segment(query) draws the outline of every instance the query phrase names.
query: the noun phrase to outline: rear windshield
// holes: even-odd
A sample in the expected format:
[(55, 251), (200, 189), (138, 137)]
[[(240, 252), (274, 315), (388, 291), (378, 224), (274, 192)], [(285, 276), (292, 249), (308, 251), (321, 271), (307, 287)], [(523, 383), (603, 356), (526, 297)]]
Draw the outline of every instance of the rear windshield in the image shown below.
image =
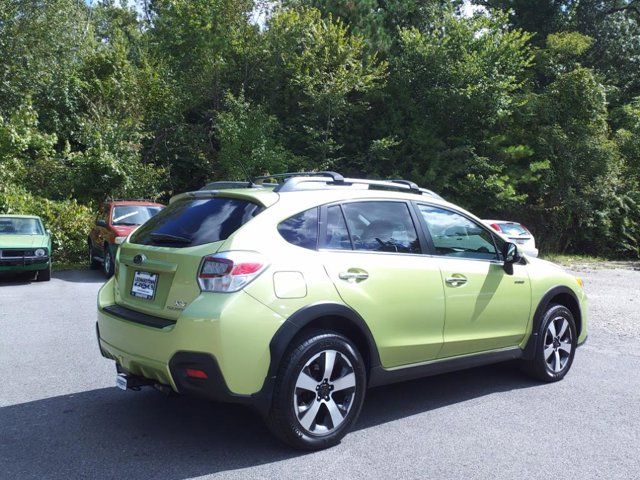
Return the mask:
[(146, 206), (124, 205), (122, 206), (116, 206), (113, 208), (112, 219), (112, 225), (141, 225), (161, 211), (163, 207), (157, 206)]
[(516, 236), (522, 236), (529, 235), (529, 232), (525, 229), (518, 223), (501, 223), (499, 225), (502, 232), (507, 235)]
[(130, 242), (135, 244), (165, 246), (175, 248), (180, 248), (201, 245), (226, 239), (261, 211), (261, 207), (248, 201), (244, 200), (225, 198), (215, 198), (193, 199), (185, 198), (172, 203), (138, 229), (131, 237)]

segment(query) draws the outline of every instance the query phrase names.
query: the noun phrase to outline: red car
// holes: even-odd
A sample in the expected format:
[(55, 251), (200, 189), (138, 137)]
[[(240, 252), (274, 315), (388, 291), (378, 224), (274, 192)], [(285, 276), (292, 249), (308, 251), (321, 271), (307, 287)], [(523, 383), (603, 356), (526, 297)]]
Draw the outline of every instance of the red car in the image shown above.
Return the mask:
[(164, 205), (157, 203), (146, 201), (111, 200), (103, 204), (96, 218), (95, 224), (88, 237), (88, 251), (90, 268), (96, 269), (101, 266), (106, 277), (112, 277), (114, 270), (114, 261), (117, 248), (127, 237), (131, 232), (151, 218), (163, 209)]

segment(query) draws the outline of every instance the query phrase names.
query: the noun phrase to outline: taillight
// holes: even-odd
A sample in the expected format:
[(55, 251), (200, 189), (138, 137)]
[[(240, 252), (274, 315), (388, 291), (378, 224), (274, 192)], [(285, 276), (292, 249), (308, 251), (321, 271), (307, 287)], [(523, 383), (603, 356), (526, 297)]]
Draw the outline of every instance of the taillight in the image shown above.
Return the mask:
[(498, 223), (493, 223), (489, 226), (498, 232), (502, 232), (502, 230)]
[(531, 235), (531, 233), (529, 229), (525, 226), (521, 224), (520, 225), (525, 231)]
[(256, 278), (261, 273), (266, 269), (268, 265), (262, 256), (256, 252), (234, 251), (230, 251), (204, 257), (198, 276), (198, 281), (202, 291), (227, 293), (239, 291)]

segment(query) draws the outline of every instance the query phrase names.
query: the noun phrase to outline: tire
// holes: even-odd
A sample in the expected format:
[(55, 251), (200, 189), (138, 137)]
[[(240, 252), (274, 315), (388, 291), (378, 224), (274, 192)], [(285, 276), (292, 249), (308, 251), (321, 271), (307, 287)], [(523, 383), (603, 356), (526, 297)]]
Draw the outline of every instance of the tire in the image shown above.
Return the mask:
[(110, 249), (108, 244), (105, 244), (104, 249), (104, 255), (103, 272), (106, 278), (110, 278), (114, 273), (114, 260)]
[[(364, 400), (366, 384), (366, 372), (364, 362), (359, 352), (352, 342), (342, 335), (327, 331), (318, 331), (306, 336), (295, 342), (285, 356), (275, 382), (273, 401), (270, 413), (265, 420), (271, 431), (286, 444), (301, 450), (318, 450), (337, 445), (357, 420)], [(331, 364), (333, 358), (333, 366), (327, 377), (327, 363)]]
[(94, 251), (93, 246), (91, 241), (89, 239), (88, 244), (88, 260), (89, 266), (91, 270), (95, 270), (99, 268), (100, 264), (101, 263), (97, 261), (94, 256)]
[(52, 263), (50, 258), (49, 264), (47, 268), (42, 270), (39, 270), (36, 277), (36, 281), (41, 282), (50, 281), (51, 277), (52, 267)]
[(574, 317), (570, 310), (560, 304), (550, 304), (544, 315), (538, 331), (538, 341), (532, 358), (525, 361), (524, 366), (525, 371), (536, 379), (546, 382), (555, 382), (563, 379), (570, 369), (574, 358), (577, 345), (577, 334)]

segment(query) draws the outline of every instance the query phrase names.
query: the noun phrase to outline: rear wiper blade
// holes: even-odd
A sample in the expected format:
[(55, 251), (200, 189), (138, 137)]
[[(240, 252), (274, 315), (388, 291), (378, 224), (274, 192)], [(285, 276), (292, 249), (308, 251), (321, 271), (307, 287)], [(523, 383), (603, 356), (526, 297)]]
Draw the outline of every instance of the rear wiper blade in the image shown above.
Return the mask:
[(184, 243), (191, 243), (192, 239), (191, 238), (175, 235), (164, 233), (154, 232), (150, 234), (154, 242)]

